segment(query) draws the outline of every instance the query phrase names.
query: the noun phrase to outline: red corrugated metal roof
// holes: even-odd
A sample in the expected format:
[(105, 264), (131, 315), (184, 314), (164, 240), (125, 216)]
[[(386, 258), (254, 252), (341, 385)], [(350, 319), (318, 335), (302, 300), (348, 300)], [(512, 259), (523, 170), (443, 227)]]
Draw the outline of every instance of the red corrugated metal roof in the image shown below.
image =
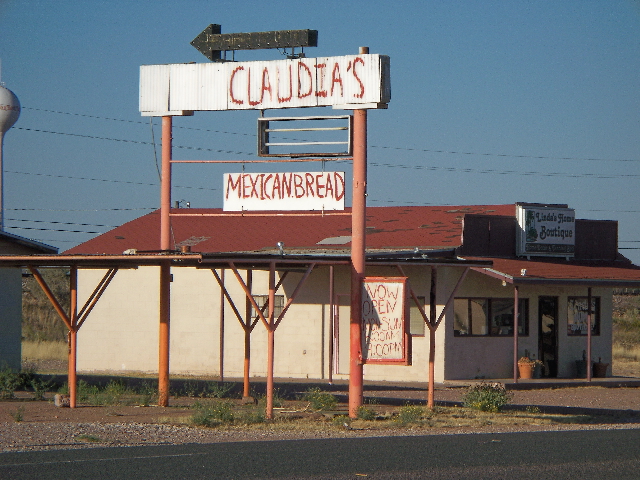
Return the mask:
[[(186, 214), (190, 216), (172, 216), (172, 229), (175, 246), (190, 245), (193, 252), (254, 252), (275, 251), (277, 242), (284, 242), (286, 252), (305, 251), (333, 251), (350, 249), (351, 224), (350, 209), (343, 212), (328, 212), (324, 215), (318, 212), (267, 212), (242, 214), (226, 213), (219, 209), (173, 209), (172, 214)], [(367, 250), (453, 249), (460, 246), (462, 241), (462, 220), (465, 214), (480, 214), (515, 216), (515, 205), (386, 207), (367, 207)], [(640, 285), (640, 267), (634, 265), (622, 256), (615, 262), (596, 261), (584, 262), (572, 260), (541, 258), (481, 258), (493, 261), (493, 268), (476, 270), (516, 283), (576, 283), (612, 285)], [(160, 212), (156, 211), (125, 224), (69, 250), (64, 254), (101, 254), (118, 255), (129, 249), (140, 251), (156, 251), (160, 249)], [(522, 269), (526, 269), (526, 275), (521, 275)]]
[(557, 283), (578, 284), (583, 282), (587, 284), (592, 283), (621, 286), (628, 284), (640, 285), (640, 267), (633, 264), (621, 255), (617, 261), (578, 261), (572, 260), (543, 258), (519, 259), (491, 258), (493, 266), (487, 269), (477, 269), (498, 277), (503, 276), (514, 284), (541, 283)]
[[(226, 213), (219, 209), (173, 209), (172, 213), (188, 214), (192, 216), (172, 216), (172, 231), (176, 245), (191, 245), (194, 252), (238, 252), (274, 250), (278, 241), (284, 242), (286, 250), (322, 249), (331, 250), (349, 248), (351, 231), (350, 208), (343, 212), (328, 212), (324, 215), (318, 212), (305, 212), (287, 213), (283, 212), (255, 213), (243, 215)], [(481, 206), (469, 206), (367, 207), (367, 249), (455, 248), (461, 244), (462, 218), (467, 213), (505, 215), (515, 215), (515, 205), (487, 205)], [(160, 217), (159, 210), (125, 224), (65, 252), (69, 254), (120, 254), (126, 250), (151, 251), (160, 249)]]

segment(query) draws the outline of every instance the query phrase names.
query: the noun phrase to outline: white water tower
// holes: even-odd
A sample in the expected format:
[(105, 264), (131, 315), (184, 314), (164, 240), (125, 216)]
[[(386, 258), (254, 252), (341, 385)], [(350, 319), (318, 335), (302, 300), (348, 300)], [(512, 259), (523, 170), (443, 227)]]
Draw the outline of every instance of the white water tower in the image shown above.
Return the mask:
[(21, 108), (20, 103), (17, 97), (12, 91), (8, 89), (0, 81), (0, 230), (4, 231), (4, 197), (3, 164), (3, 148), (4, 134), (15, 124), (19, 117)]

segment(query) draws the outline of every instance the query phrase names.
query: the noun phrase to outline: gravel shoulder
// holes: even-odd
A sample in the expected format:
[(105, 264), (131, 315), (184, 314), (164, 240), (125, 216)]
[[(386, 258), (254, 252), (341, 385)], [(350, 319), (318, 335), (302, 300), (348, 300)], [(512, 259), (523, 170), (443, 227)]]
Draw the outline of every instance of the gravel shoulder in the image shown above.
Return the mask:
[[(219, 427), (214, 429), (190, 426), (187, 421), (193, 412), (190, 408), (195, 399), (181, 397), (171, 400), (171, 407), (103, 406), (80, 406), (74, 409), (55, 407), (52, 401), (31, 401), (28, 394), (19, 394), (17, 400), (0, 402), (0, 452), (116, 446), (204, 443), (374, 436), (493, 433), (521, 431), (640, 428), (640, 388), (571, 387), (573, 388), (515, 390), (511, 405), (515, 408), (536, 407), (543, 412), (555, 412), (559, 409), (567, 413), (589, 411), (609, 412), (600, 422), (588, 424), (525, 425), (519, 424), (440, 428), (417, 427), (387, 428), (383, 430), (337, 428), (330, 422), (310, 427), (277, 424), (261, 424), (250, 427)], [(383, 404), (382, 399), (393, 398), (398, 403), (425, 399), (426, 391), (419, 389), (406, 389), (390, 390), (378, 389), (366, 393), (370, 402)], [(435, 392), (436, 403), (453, 404), (460, 402), (465, 389), (440, 387)]]

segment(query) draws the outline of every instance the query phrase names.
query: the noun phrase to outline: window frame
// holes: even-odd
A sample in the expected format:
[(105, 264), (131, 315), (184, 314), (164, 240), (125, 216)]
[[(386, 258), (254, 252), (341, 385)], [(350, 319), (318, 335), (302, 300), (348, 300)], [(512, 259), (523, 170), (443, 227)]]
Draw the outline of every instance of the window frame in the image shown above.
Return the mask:
[[(588, 333), (586, 328), (587, 322), (586, 315), (587, 315), (586, 311), (588, 299), (588, 296), (567, 296), (567, 336), (574, 337), (587, 336)], [(600, 336), (601, 314), (601, 296), (591, 296), (593, 304), (594, 302), (594, 307), (592, 311), (592, 336)], [(584, 302), (584, 311), (585, 319), (579, 324), (585, 326), (584, 331), (581, 329), (576, 329), (572, 330), (571, 326), (576, 324), (575, 319), (575, 305), (571, 308), (571, 301), (577, 302), (576, 301), (580, 300)]]
[[(277, 319), (281, 313), (284, 307), (284, 295), (275, 295), (274, 310), (274, 319)], [(266, 304), (267, 304), (269, 299), (269, 295), (268, 294), (264, 295), (252, 295), (255, 302), (260, 309)], [(251, 319), (257, 320), (259, 317), (258, 313), (252, 305), (251, 308)], [(268, 318), (268, 309), (265, 309), (263, 314), (267, 320)]]
[[(458, 297), (454, 299), (454, 317), (453, 328), (455, 337), (513, 337), (513, 313), (510, 314), (511, 320), (511, 324), (505, 326), (510, 329), (509, 333), (495, 333), (494, 319), (496, 315), (497, 302), (509, 302), (513, 311), (513, 298), (503, 297)], [(518, 298), (518, 304), (519, 321), (518, 323), (519, 329), (518, 337), (527, 337), (530, 335), (529, 328), (529, 298)], [(455, 324), (456, 304), (461, 301), (466, 301), (466, 319), (468, 323), (470, 333), (460, 333)], [(476, 305), (481, 305), (482, 312), (484, 312), (483, 326), (486, 333), (473, 333), (474, 329), (474, 316), (473, 312), (478, 310), (473, 308), (473, 302), (483, 302)]]

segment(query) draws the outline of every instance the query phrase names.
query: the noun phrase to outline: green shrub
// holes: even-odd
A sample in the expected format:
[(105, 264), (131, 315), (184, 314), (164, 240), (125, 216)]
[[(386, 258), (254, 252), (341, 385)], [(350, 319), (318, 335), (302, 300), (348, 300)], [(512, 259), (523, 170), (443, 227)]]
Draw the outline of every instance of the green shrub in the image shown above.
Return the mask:
[(504, 406), (508, 404), (512, 397), (512, 394), (506, 390), (505, 385), (500, 383), (485, 383), (484, 382), (471, 386), (463, 397), (463, 403), (465, 407), (493, 413), (501, 411)]
[(337, 415), (332, 418), (332, 423), (334, 426), (346, 428), (350, 428), (351, 422), (352, 424), (352, 420), (349, 416), (345, 415)]
[(234, 423), (237, 423), (245, 425), (250, 425), (260, 423), (264, 423), (266, 419), (265, 414), (261, 409), (252, 408), (252, 410), (242, 411), (237, 415), (233, 418)]
[(10, 399), (14, 397), (14, 392), (22, 385), (23, 381), (19, 373), (6, 366), (5, 366), (0, 369), (0, 398), (5, 399)]
[(358, 407), (356, 414), (358, 419), (370, 421), (376, 419), (376, 412), (370, 408), (367, 407), (363, 405)]
[(231, 382), (209, 382), (206, 387), (206, 391), (204, 392), (204, 396), (212, 398), (230, 398), (232, 393), (236, 387), (236, 384)]
[(333, 410), (337, 407), (337, 398), (333, 395), (329, 393), (321, 391), (319, 387), (315, 387), (308, 390), (303, 397), (303, 400), (310, 402), (311, 406), (314, 410), (322, 411)]
[(192, 424), (200, 426), (213, 427), (225, 423), (232, 423), (235, 417), (233, 412), (232, 405), (228, 402), (215, 401), (206, 403), (197, 402), (191, 407), (196, 411), (190, 418)]
[(425, 411), (423, 407), (416, 405), (406, 405), (401, 407), (396, 418), (397, 423), (404, 425), (420, 422), (423, 418)]
[(17, 408), (15, 412), (9, 414), (13, 417), (13, 418), (15, 422), (22, 422), (24, 419), (24, 412), (25, 408), (23, 404)]
[(46, 381), (39, 377), (35, 376), (29, 380), (29, 385), (32, 389), (34, 393), (34, 400), (44, 400), (44, 396), (46, 392), (53, 387), (54, 383), (51, 379)]
[(140, 405), (146, 407), (150, 405), (152, 401), (157, 401), (157, 385), (151, 382), (145, 381), (140, 386), (138, 389), (138, 394), (141, 396), (140, 401)]

